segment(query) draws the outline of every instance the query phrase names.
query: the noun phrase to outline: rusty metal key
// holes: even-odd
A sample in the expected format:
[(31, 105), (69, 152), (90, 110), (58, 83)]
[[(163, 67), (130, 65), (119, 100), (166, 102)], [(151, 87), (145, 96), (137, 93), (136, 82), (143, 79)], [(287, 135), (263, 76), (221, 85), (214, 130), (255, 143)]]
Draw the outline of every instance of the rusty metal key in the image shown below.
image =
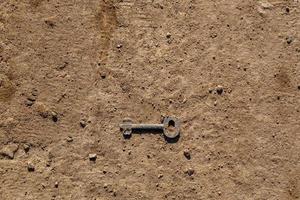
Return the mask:
[(123, 132), (123, 135), (128, 137), (132, 135), (132, 133), (136, 130), (140, 131), (142, 130), (146, 131), (147, 130), (162, 130), (164, 135), (168, 138), (171, 139), (176, 138), (180, 133), (180, 123), (178, 119), (173, 117), (165, 117), (162, 124), (134, 124), (131, 119), (124, 119), (122, 123), (120, 124), (120, 128)]

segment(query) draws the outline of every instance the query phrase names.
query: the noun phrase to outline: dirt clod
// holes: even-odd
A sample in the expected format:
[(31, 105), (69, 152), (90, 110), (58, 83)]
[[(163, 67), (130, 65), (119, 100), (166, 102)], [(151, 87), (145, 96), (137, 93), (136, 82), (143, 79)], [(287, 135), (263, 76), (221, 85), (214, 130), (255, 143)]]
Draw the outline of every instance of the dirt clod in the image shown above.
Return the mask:
[(0, 151), (0, 155), (4, 157), (6, 157), (10, 159), (14, 159), (14, 155), (15, 153), (18, 149), (18, 145), (16, 144), (7, 144), (9, 145), (5, 145)]

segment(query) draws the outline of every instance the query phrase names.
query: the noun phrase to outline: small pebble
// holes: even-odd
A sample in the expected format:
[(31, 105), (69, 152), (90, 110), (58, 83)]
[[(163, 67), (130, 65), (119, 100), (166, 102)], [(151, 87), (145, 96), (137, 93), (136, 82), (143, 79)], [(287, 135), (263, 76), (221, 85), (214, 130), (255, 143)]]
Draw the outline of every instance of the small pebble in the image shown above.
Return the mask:
[(300, 90), (300, 84), (298, 87), (298, 90)]
[(68, 136), (66, 140), (68, 141), (66, 142), (73, 142), (73, 138), (70, 136)]
[(287, 44), (291, 44), (293, 41), (294, 40), (293, 37), (289, 36), (291, 37), (287, 37), (286, 40)]
[(217, 101), (214, 101), (214, 106), (217, 106)]
[(59, 183), (57, 182), (55, 182), (55, 186), (54, 184), (55, 188), (58, 188)]
[(118, 44), (117, 47), (118, 49), (122, 48), (122, 44)]
[(52, 111), (51, 113), (51, 117), (53, 121), (53, 122), (57, 122), (58, 120), (58, 114), (57, 113)]
[(106, 78), (106, 74), (102, 72), (101, 74), (100, 72), (100, 75), (101, 79), (105, 79)]
[(185, 150), (184, 151), (184, 155), (189, 161), (191, 158), (190, 151), (187, 149)]
[(190, 168), (187, 170), (186, 169), (186, 173), (190, 176), (192, 176), (194, 173), (194, 169)]
[(33, 105), (34, 103), (35, 102), (28, 99), (25, 100), (25, 105), (29, 107)]
[(35, 170), (35, 168), (33, 164), (29, 162), (27, 165), (27, 168), (29, 172), (34, 172)]
[(27, 153), (30, 149), (30, 145), (26, 144), (24, 144), (23, 147), (25, 152)]
[(87, 124), (86, 120), (82, 119), (80, 122), (80, 126), (83, 128), (85, 128)]
[(288, 13), (290, 12), (290, 9), (288, 7), (285, 9), (287, 14)]
[(159, 179), (163, 178), (163, 174), (159, 174), (158, 177)]
[(31, 96), (26, 98), (28, 99), (26, 100), (32, 101), (32, 102), (36, 101), (36, 96)]
[(217, 86), (216, 90), (217, 94), (221, 95), (222, 94), (224, 90), (222, 86), (218, 85), (220, 86)]
[(34, 96), (37, 96), (38, 94), (38, 90), (37, 89), (33, 89), (31, 94)]
[(171, 33), (168, 32), (166, 35), (167, 38), (171, 38)]
[(89, 160), (92, 161), (96, 161), (97, 157), (97, 154), (89, 154)]

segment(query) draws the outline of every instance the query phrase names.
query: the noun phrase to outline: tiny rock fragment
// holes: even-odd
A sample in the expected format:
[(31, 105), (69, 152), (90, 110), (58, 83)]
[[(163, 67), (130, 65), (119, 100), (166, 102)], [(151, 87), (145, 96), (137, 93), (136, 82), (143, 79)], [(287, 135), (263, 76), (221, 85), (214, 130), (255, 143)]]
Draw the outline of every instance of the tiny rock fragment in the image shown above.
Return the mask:
[(66, 142), (73, 142), (73, 140), (72, 136), (68, 136), (66, 140), (68, 141)]
[(26, 98), (28, 99), (26, 100), (32, 101), (32, 102), (36, 101), (36, 96), (30, 96)]
[(28, 99), (25, 100), (25, 105), (29, 107), (31, 107), (34, 103), (35, 102)]
[(187, 149), (185, 150), (184, 151), (184, 155), (189, 161), (191, 158), (190, 151)]
[(59, 184), (58, 182), (55, 182), (54, 186), (56, 187), (54, 188), (58, 188)]
[(218, 85), (216, 89), (217, 94), (221, 95), (222, 94), (224, 90), (222, 86)]
[(258, 7), (257, 10), (260, 16), (265, 17), (266, 15), (266, 11), (264, 10), (260, 7)]
[(92, 161), (96, 161), (97, 157), (97, 154), (89, 154), (89, 160)]
[(88, 125), (87, 124), (86, 120), (82, 119), (81, 121), (80, 119), (80, 125), (83, 129), (84, 128)]
[(23, 144), (23, 148), (25, 152), (28, 152), (30, 149), (30, 145), (26, 144)]
[(34, 165), (30, 162), (27, 163), (27, 168), (29, 172), (34, 172), (35, 170), (35, 169)]
[(34, 95), (35, 97), (38, 96), (38, 90), (37, 89), (33, 89), (31, 93), (33, 97)]
[(287, 37), (286, 40), (287, 44), (291, 44), (293, 42), (294, 38), (291, 36)]
[(184, 172), (190, 176), (192, 176), (194, 173), (194, 169), (190, 168), (188, 169)]
[(167, 38), (171, 38), (171, 33), (168, 32), (166, 35)]
[(50, 27), (53, 28), (55, 26), (54, 17), (50, 17), (44, 20), (45, 24), (46, 24)]
[(5, 145), (0, 151), (0, 155), (1, 155), (10, 159), (13, 159), (14, 157), (15, 152), (18, 150), (18, 145), (16, 144), (7, 144), (9, 145)]
[(119, 49), (123, 47), (123, 45), (122, 44), (118, 44), (117, 47)]
[(214, 101), (214, 106), (217, 106), (217, 101)]
[(53, 122), (57, 122), (58, 120), (58, 114), (56, 112), (52, 111), (51, 113), (51, 117), (53, 121)]
[(49, 158), (46, 162), (46, 166), (49, 167), (51, 166), (52, 160)]
[(101, 79), (105, 79), (106, 77), (106, 73), (102, 72), (100, 74)]
[(64, 62), (64, 63), (58, 66), (57, 68), (58, 70), (62, 70), (66, 68), (67, 67), (69, 63), (68, 62)]
[(163, 178), (163, 174), (159, 174), (158, 177), (159, 179)]

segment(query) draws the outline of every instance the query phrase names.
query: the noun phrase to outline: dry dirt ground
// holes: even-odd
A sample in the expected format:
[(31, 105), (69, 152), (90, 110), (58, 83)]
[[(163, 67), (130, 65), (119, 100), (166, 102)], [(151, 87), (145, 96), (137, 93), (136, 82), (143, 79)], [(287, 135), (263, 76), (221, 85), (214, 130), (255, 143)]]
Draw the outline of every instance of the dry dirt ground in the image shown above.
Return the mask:
[[(300, 50), (300, 3), (296, 0), (249, 1), (239, 0), (185, 0), (181, 1), (147, 0), (0, 0), (0, 200), (63, 199), (95, 200), (118, 199), (140, 199), (153, 200), (165, 199), (280, 200), (294, 200), (300, 198)], [(136, 122), (158, 122), (165, 116), (175, 116), (182, 121), (181, 136), (177, 141), (169, 143), (159, 134), (135, 134), (129, 139), (124, 139), (118, 125), (123, 118), (130, 117)]]

